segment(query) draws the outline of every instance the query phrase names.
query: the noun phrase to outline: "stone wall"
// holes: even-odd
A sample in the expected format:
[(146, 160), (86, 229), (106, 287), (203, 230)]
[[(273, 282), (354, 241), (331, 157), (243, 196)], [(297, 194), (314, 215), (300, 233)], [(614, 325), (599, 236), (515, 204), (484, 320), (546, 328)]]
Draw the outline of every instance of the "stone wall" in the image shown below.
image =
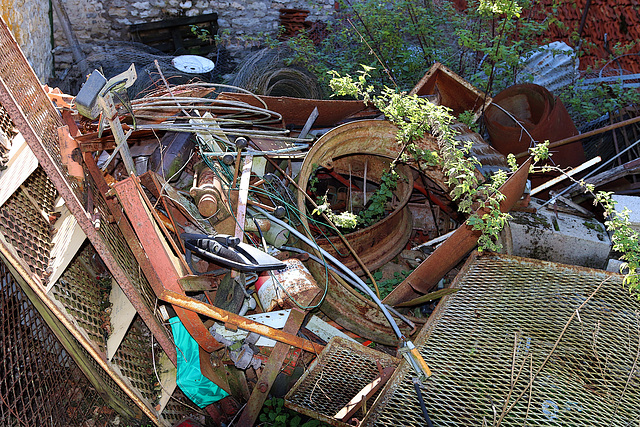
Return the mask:
[(50, 9), (48, 0), (0, 0), (0, 15), (8, 26), (33, 69), (42, 83), (47, 83), (52, 75), (53, 64), (51, 40)]
[[(235, 0), (231, 1), (219, 0), (140, 0), (136, 1), (120, 0), (62, 0), (71, 21), (71, 25), (85, 53), (90, 54), (95, 44), (105, 41), (121, 41), (130, 40), (128, 25), (149, 22), (180, 16), (195, 16), (214, 12), (218, 14), (219, 32), (222, 36), (224, 45), (236, 59), (241, 58), (246, 49), (260, 45), (266, 35), (276, 37), (279, 23), (279, 8), (296, 8), (305, 9), (311, 12), (307, 19), (326, 21), (334, 10), (334, 0), (246, 0)], [(56, 69), (62, 71), (73, 63), (70, 50), (56, 17), (54, 17), (56, 64)]]

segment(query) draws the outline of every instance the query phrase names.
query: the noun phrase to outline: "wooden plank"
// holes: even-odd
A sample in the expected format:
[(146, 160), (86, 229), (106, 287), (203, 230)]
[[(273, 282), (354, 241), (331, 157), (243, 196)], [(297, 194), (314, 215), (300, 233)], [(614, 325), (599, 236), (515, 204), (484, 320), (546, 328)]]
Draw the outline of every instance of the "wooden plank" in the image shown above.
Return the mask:
[(218, 17), (217, 13), (212, 13), (191, 17), (182, 17), (147, 23), (130, 25), (129, 29), (131, 32), (152, 30), (165, 28), (175, 26), (191, 25), (209, 22), (215, 23), (217, 29), (217, 21)]
[(137, 312), (134, 306), (128, 299), (115, 280), (112, 279), (112, 285), (109, 300), (112, 304), (111, 308), (110, 321), (112, 330), (106, 345), (107, 360), (111, 361), (125, 336)]

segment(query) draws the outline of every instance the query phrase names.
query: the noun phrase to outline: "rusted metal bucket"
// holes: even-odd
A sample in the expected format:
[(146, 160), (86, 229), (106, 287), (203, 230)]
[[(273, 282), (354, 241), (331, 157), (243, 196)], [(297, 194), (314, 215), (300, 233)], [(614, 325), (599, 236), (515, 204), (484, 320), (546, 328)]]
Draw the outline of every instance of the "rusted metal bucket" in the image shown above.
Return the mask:
[[(533, 144), (530, 137), (522, 128), (526, 130), (536, 142), (543, 142), (547, 140), (553, 142), (579, 134), (566, 109), (559, 98), (553, 96), (546, 88), (533, 84), (527, 83), (512, 86), (499, 93), (493, 100), (492, 104), (486, 110), (485, 121), (492, 145), (503, 154), (524, 152)], [(557, 165), (566, 166), (577, 166), (587, 161), (581, 144), (578, 142), (560, 147), (553, 154), (552, 159)], [(522, 126), (515, 122), (516, 119)]]

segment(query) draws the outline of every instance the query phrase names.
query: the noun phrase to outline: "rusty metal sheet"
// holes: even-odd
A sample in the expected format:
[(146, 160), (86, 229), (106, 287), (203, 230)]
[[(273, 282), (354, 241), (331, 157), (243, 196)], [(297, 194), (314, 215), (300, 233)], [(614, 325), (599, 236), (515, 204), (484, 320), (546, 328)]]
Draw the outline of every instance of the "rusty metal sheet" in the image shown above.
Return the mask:
[[(154, 272), (159, 278), (163, 288), (180, 293), (184, 292), (179, 284), (179, 279), (188, 273), (182, 269), (182, 265), (171, 252), (165, 241), (163, 244), (163, 237), (146, 208), (141, 195), (135, 182), (136, 177), (131, 177), (115, 184), (114, 188), (120, 202), (135, 231), (142, 247), (149, 256), (149, 260)], [(196, 313), (178, 306), (174, 306), (176, 313), (192, 337), (209, 353), (223, 347), (213, 337)]]
[(438, 104), (452, 109), (453, 115), (457, 116), (464, 111), (475, 111), (476, 120), (485, 108), (491, 103), (491, 97), (487, 96), (485, 101), (485, 94), (476, 88), (467, 81), (443, 65), (436, 62), (427, 72), (411, 91), (410, 95), (415, 94), (419, 96), (436, 95), (438, 98)]
[[(395, 305), (417, 297), (421, 293), (427, 293), (437, 284), (440, 279), (464, 258), (475, 246), (480, 235), (480, 231), (475, 231), (469, 226), (465, 224), (460, 227), (443, 243), (382, 301), (390, 305)], [(532, 159), (530, 158), (500, 187), (500, 191), (506, 196), (500, 204), (501, 212), (508, 212), (519, 199), (523, 193)]]
[[(304, 126), (314, 108), (318, 108), (319, 115), (314, 124), (315, 127), (333, 127), (355, 114), (363, 112), (369, 108), (364, 102), (351, 100), (328, 100), (308, 99), (285, 97), (259, 96), (266, 104), (268, 109), (280, 113), (285, 124), (300, 127)], [(223, 93), (219, 95), (218, 99), (241, 101), (257, 107), (264, 107), (259, 102), (254, 95), (239, 93)], [(374, 115), (377, 110), (371, 110)]]

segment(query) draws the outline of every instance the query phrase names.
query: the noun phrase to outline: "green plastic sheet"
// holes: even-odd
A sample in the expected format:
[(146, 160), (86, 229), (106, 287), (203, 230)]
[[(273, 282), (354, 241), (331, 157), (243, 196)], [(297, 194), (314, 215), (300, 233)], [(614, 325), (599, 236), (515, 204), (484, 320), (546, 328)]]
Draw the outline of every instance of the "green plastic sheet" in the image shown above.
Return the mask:
[(200, 366), (199, 347), (196, 341), (188, 332), (178, 317), (173, 317), (168, 321), (171, 325), (173, 336), (177, 351), (177, 384), (187, 397), (200, 407), (203, 408), (228, 396), (228, 393), (204, 376), (201, 372)]

